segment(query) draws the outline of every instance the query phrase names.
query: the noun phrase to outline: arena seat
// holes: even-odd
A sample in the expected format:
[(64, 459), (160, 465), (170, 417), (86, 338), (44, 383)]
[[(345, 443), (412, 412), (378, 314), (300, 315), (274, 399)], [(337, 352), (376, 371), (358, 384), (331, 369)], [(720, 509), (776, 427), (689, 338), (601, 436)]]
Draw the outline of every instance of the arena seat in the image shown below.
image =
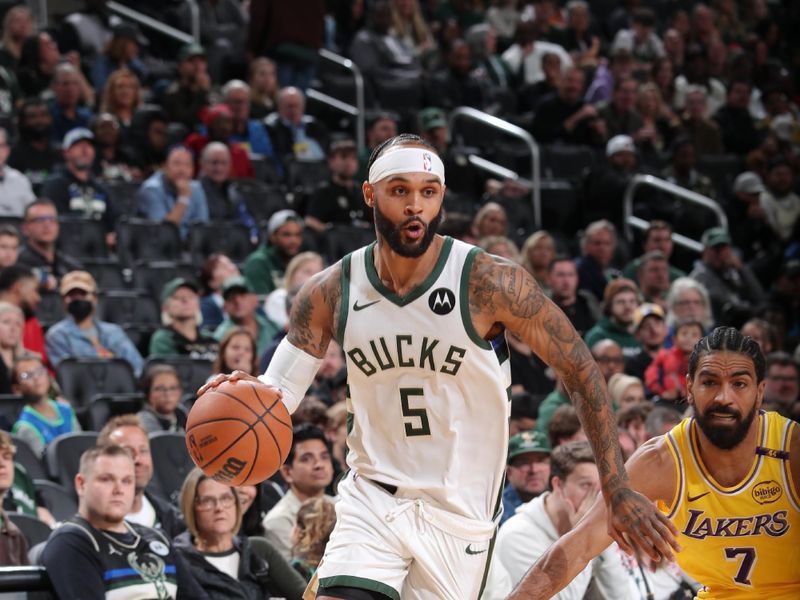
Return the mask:
[(9, 512), (7, 516), (21, 531), (26, 539), (29, 547), (35, 546), (36, 544), (47, 541), (52, 530), (49, 526), (38, 518), (20, 513)]
[(15, 436), (11, 437), (16, 448), (16, 452), (13, 460), (24, 467), (27, 474), (32, 480), (41, 479), (46, 479), (48, 475), (41, 458), (37, 455), (26, 441)]
[(40, 292), (40, 301), (36, 309), (35, 314), (45, 329), (64, 318), (65, 314), (64, 302), (59, 293), (55, 291), (47, 291), (45, 292)]
[[(56, 598), (46, 571), (43, 566), (5, 566), (0, 568), (0, 597), (4, 600), (19, 600), (24, 597), (30, 600), (50, 600)], [(20, 597), (20, 593), (27, 594)]]
[(212, 373), (212, 361), (198, 358), (193, 358), (186, 356), (155, 356), (148, 359), (145, 364), (145, 372), (149, 366), (157, 364), (165, 364), (173, 367), (176, 371), (181, 382), (184, 394), (194, 394), (198, 388), (205, 384)]
[(51, 479), (59, 483), (70, 492), (74, 494), (74, 476), (78, 472), (80, 458), (83, 452), (95, 446), (98, 436), (98, 432), (73, 432), (60, 435), (51, 441), (45, 448), (45, 459)]
[(111, 417), (124, 414), (136, 413), (142, 409), (145, 401), (144, 394), (140, 393), (123, 393), (121, 394), (103, 394), (94, 396), (90, 401), (87, 412), (89, 426), (92, 430), (99, 431)]
[(248, 228), (240, 222), (220, 221), (210, 223), (194, 223), (190, 228), (188, 244), (192, 264), (202, 266), (209, 255), (217, 253), (225, 254), (235, 263), (242, 263), (254, 249)]
[[(144, 291), (160, 305), (160, 299), (163, 286), (172, 279), (179, 277), (197, 282), (197, 270), (190, 263), (163, 260), (140, 263), (133, 267), (133, 284), (136, 289)], [(130, 320), (126, 322), (143, 322)]]
[(78, 504), (72, 493), (67, 490), (64, 486), (48, 480), (42, 479), (35, 479), (34, 484), (37, 492), (41, 497), (45, 506), (53, 515), (57, 521), (63, 521), (71, 517), (77, 513), (78, 508)]
[(335, 225), (323, 233), (323, 251), (329, 264), (336, 262), (346, 254), (374, 241), (375, 241), (375, 232), (372, 228), (351, 226), (347, 225)]
[(180, 258), (182, 245), (178, 229), (172, 222), (159, 222), (136, 218), (121, 219), (117, 226), (117, 251), (122, 264), (129, 266), (141, 261), (176, 260)]
[(233, 184), (236, 192), (243, 196), (248, 212), (258, 222), (268, 219), (273, 213), (283, 209), (289, 208), (285, 190), (280, 186), (256, 180), (238, 180)]
[(92, 275), (96, 282), (99, 290), (122, 289), (128, 287), (120, 264), (116, 259), (106, 258), (95, 258), (91, 259), (83, 259), (82, 262), (85, 269)]
[(59, 216), (59, 234), (57, 242), (57, 247), (61, 252), (79, 259), (90, 258), (103, 258), (108, 256), (108, 250), (105, 240), (106, 232), (102, 222), (81, 217), (71, 216)]
[(182, 483), (188, 474), (195, 466), (190, 457), (185, 442), (185, 437), (184, 433), (168, 432), (154, 432), (149, 435), (151, 455), (159, 458), (153, 461), (154, 475), (158, 487), (164, 496), (177, 505), (177, 501)]
[(142, 356), (147, 356), (149, 353), (149, 346), (150, 340), (154, 332), (158, 329), (158, 325), (154, 323), (122, 323), (121, 326), (127, 335), (139, 351)]
[(119, 181), (105, 182), (105, 184), (111, 197), (111, 200), (119, 214), (124, 217), (136, 217), (138, 209), (138, 201), (137, 194), (141, 184), (133, 182)]
[(15, 394), (0, 394), (0, 419), (4, 419), (9, 425), (13, 425), (26, 403), (22, 396)]
[(122, 358), (68, 358), (61, 361), (56, 368), (56, 375), (64, 396), (72, 403), (76, 410), (85, 410), (92, 398), (100, 394), (123, 393), (132, 393), (136, 391), (136, 383), (131, 365)]
[(156, 299), (144, 290), (110, 290), (99, 293), (96, 314), (98, 319), (118, 324), (148, 324), (156, 327), (160, 326), (160, 308)]
[(542, 157), (541, 174), (543, 179), (564, 179), (576, 181), (580, 181), (586, 172), (595, 164), (595, 154), (589, 146), (569, 145), (549, 145), (542, 148)]

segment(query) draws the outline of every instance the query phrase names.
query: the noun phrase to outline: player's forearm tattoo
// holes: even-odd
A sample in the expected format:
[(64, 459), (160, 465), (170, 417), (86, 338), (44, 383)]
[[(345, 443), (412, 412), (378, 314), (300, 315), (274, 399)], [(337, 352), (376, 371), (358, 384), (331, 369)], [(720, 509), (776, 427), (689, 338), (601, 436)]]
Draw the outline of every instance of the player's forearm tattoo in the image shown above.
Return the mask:
[(341, 298), (340, 268), (334, 267), (311, 279), (298, 293), (292, 304), (289, 330), (287, 338), (293, 345), (320, 359), (324, 354), (336, 328)]
[(572, 400), (595, 455), (606, 498), (626, 482), (627, 478), (618, 444), (617, 428), (602, 375), (587, 347), (563, 312), (549, 300), (534, 279), (517, 264), (481, 253), (475, 259), (470, 281), (470, 310), (473, 315), (495, 315), (510, 314), (512, 323), (505, 324), (530, 345), (558, 374)]
[(569, 560), (564, 550), (555, 544), (549, 548), (546, 552), (529, 570), (512, 592), (507, 600), (528, 600), (549, 599), (569, 583), (572, 579), (569, 575)]

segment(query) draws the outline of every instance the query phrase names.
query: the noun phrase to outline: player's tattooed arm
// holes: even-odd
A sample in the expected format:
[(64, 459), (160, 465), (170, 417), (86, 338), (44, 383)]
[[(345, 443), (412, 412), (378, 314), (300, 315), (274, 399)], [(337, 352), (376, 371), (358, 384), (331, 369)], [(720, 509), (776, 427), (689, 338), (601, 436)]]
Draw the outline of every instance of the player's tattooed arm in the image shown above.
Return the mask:
[(470, 276), (470, 313), (475, 323), (481, 324), (484, 334), (494, 335), (504, 327), (523, 341), (557, 373), (573, 403), (594, 453), (606, 502), (610, 509), (609, 534), (624, 549), (630, 552), (637, 546), (656, 560), (671, 556), (670, 545), (676, 546), (665, 517), (646, 499), (631, 489), (620, 452), (616, 422), (609, 399), (605, 381), (587, 347), (563, 312), (547, 297), (530, 274), (518, 264), (480, 252), (475, 259)]
[(297, 347), (318, 358), (323, 357), (336, 330), (341, 298), (341, 263), (337, 263), (308, 280), (298, 292), (292, 303), (287, 340)]

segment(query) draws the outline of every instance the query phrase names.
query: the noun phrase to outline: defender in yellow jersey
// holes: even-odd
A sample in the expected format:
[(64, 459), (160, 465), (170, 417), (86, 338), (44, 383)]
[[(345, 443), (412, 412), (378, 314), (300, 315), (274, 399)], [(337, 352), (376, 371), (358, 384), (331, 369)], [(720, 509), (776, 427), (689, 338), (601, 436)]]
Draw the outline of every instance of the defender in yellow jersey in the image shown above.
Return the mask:
[[(690, 359), (687, 379), (688, 399), (694, 410), (694, 417), (683, 421), (668, 433), (645, 443), (626, 464), (634, 487), (659, 505), (676, 528), (681, 549), (676, 560), (686, 573), (705, 586), (696, 597), (701, 600), (795, 600), (800, 598), (800, 426), (776, 413), (760, 411), (764, 392), (765, 359), (756, 342), (730, 327), (719, 327), (697, 344)], [(551, 598), (611, 542), (605, 531), (605, 507), (598, 502), (578, 526), (552, 546), (527, 574), (509, 598), (514, 600)]]

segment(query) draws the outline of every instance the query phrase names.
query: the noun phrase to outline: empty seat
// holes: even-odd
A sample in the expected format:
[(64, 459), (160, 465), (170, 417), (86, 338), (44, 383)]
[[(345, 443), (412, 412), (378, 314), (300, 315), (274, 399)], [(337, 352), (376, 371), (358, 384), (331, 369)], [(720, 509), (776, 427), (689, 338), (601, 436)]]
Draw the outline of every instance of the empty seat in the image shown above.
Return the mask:
[(594, 153), (592, 149), (586, 146), (566, 145), (555, 145), (543, 147), (541, 157), (542, 162), (541, 169), (543, 179), (559, 179), (580, 180), (584, 175), (594, 164)]
[(212, 373), (212, 361), (196, 358), (191, 358), (187, 356), (164, 356), (162, 357), (154, 357), (147, 360), (145, 366), (145, 371), (150, 366), (156, 364), (166, 364), (171, 366), (176, 370), (185, 394), (194, 394), (198, 388), (204, 385)]
[(63, 486), (54, 482), (43, 479), (35, 479), (34, 483), (36, 490), (41, 497), (45, 506), (53, 515), (59, 521), (63, 521), (71, 517), (77, 513), (78, 505), (73, 494)]
[(59, 221), (59, 234), (57, 242), (58, 249), (66, 254), (80, 259), (87, 258), (102, 258), (108, 256), (108, 251), (105, 240), (106, 231), (102, 222), (74, 216), (60, 216)]
[(136, 391), (136, 385), (132, 368), (128, 362), (119, 358), (69, 358), (60, 362), (56, 368), (56, 375), (64, 396), (71, 401), (76, 410), (87, 407), (92, 398), (100, 394), (132, 393)]
[(65, 314), (64, 302), (59, 293), (54, 291), (40, 292), (41, 298), (35, 312), (36, 316), (39, 320), (45, 329), (64, 318)]
[(116, 181), (105, 183), (109, 193), (113, 204), (118, 214), (123, 216), (132, 217), (136, 216), (138, 209), (138, 202), (137, 195), (140, 185), (134, 182)]
[(7, 513), (8, 518), (18, 527), (28, 542), (30, 548), (42, 542), (46, 542), (52, 530), (47, 524), (35, 517), (19, 513), (12, 513)]
[(46, 479), (48, 475), (40, 457), (31, 449), (27, 442), (13, 435), (12, 440), (16, 448), (16, 452), (14, 458), (14, 462), (20, 464), (25, 470), (31, 479)]
[(88, 421), (92, 430), (99, 431), (111, 417), (124, 414), (134, 414), (141, 410), (144, 404), (145, 399), (143, 394), (139, 393), (128, 393), (124, 394), (104, 394), (94, 396), (90, 402), (88, 409)]
[(237, 180), (234, 184), (236, 192), (243, 197), (248, 211), (254, 219), (258, 222), (268, 219), (273, 213), (283, 209), (289, 208), (285, 190), (279, 186), (275, 185), (271, 185), (257, 180)]
[[(133, 281), (134, 287), (145, 292), (160, 304), (161, 293), (164, 285), (171, 280), (178, 277), (194, 281), (197, 279), (197, 271), (191, 264), (172, 261), (155, 261), (136, 265), (133, 270)], [(129, 322), (145, 322), (143, 321), (125, 321)]]
[(345, 255), (365, 245), (375, 241), (375, 232), (372, 228), (362, 227), (337, 225), (325, 231), (324, 236), (324, 251), (327, 259), (331, 264), (341, 258)]
[(744, 167), (744, 161), (739, 155), (731, 154), (723, 155), (702, 155), (697, 157), (697, 162), (696, 167), (698, 171), (708, 176), (712, 181), (719, 195), (726, 195), (729, 191), (736, 176), (741, 173)]
[(309, 193), (318, 187), (319, 184), (328, 181), (330, 174), (326, 161), (315, 161), (293, 160), (288, 163), (287, 168), (287, 178), (289, 189), (298, 192)]
[(541, 199), (543, 227), (549, 231), (558, 232), (568, 235), (572, 235), (577, 231), (578, 227), (580, 197), (573, 184), (566, 181), (552, 181), (541, 183)]
[(393, 110), (403, 113), (416, 112), (422, 105), (423, 87), (418, 79), (406, 78), (380, 78), (376, 77), (372, 79), (378, 102), (383, 109)]
[(211, 254), (219, 253), (227, 255), (234, 263), (242, 263), (253, 250), (249, 229), (240, 222), (215, 222), (213, 223), (196, 223), (191, 226), (189, 234), (189, 250), (192, 264), (201, 266)]
[(118, 289), (122, 289), (127, 287), (124, 275), (120, 264), (116, 259), (104, 258), (96, 258), (82, 260), (84, 268), (94, 277), (99, 290)]
[(98, 432), (74, 432), (60, 435), (54, 439), (45, 447), (45, 459), (50, 478), (64, 486), (70, 493), (74, 493), (74, 477), (79, 469), (80, 457), (86, 450), (95, 446), (98, 436)]
[(126, 334), (136, 347), (142, 356), (147, 356), (149, 353), (149, 346), (150, 340), (154, 332), (158, 329), (158, 325), (154, 323), (122, 323), (122, 327)]
[(111, 290), (99, 293), (96, 314), (98, 319), (119, 324), (148, 324), (156, 326), (161, 325), (159, 304), (153, 296), (142, 290)]
[(183, 482), (187, 475), (195, 466), (190, 457), (186, 445), (184, 433), (166, 432), (156, 432), (149, 435), (151, 455), (153, 456), (154, 478), (162, 494), (177, 504), (177, 499)]
[(9, 426), (14, 424), (18, 417), (22, 409), (26, 404), (24, 399), (22, 396), (14, 394), (0, 394), (0, 422), (5, 421)]
[(118, 237), (117, 242), (117, 251), (121, 262), (125, 265), (132, 265), (140, 261), (175, 260), (180, 258), (182, 245), (178, 229), (172, 222), (158, 222), (136, 218), (122, 219), (117, 226)]

